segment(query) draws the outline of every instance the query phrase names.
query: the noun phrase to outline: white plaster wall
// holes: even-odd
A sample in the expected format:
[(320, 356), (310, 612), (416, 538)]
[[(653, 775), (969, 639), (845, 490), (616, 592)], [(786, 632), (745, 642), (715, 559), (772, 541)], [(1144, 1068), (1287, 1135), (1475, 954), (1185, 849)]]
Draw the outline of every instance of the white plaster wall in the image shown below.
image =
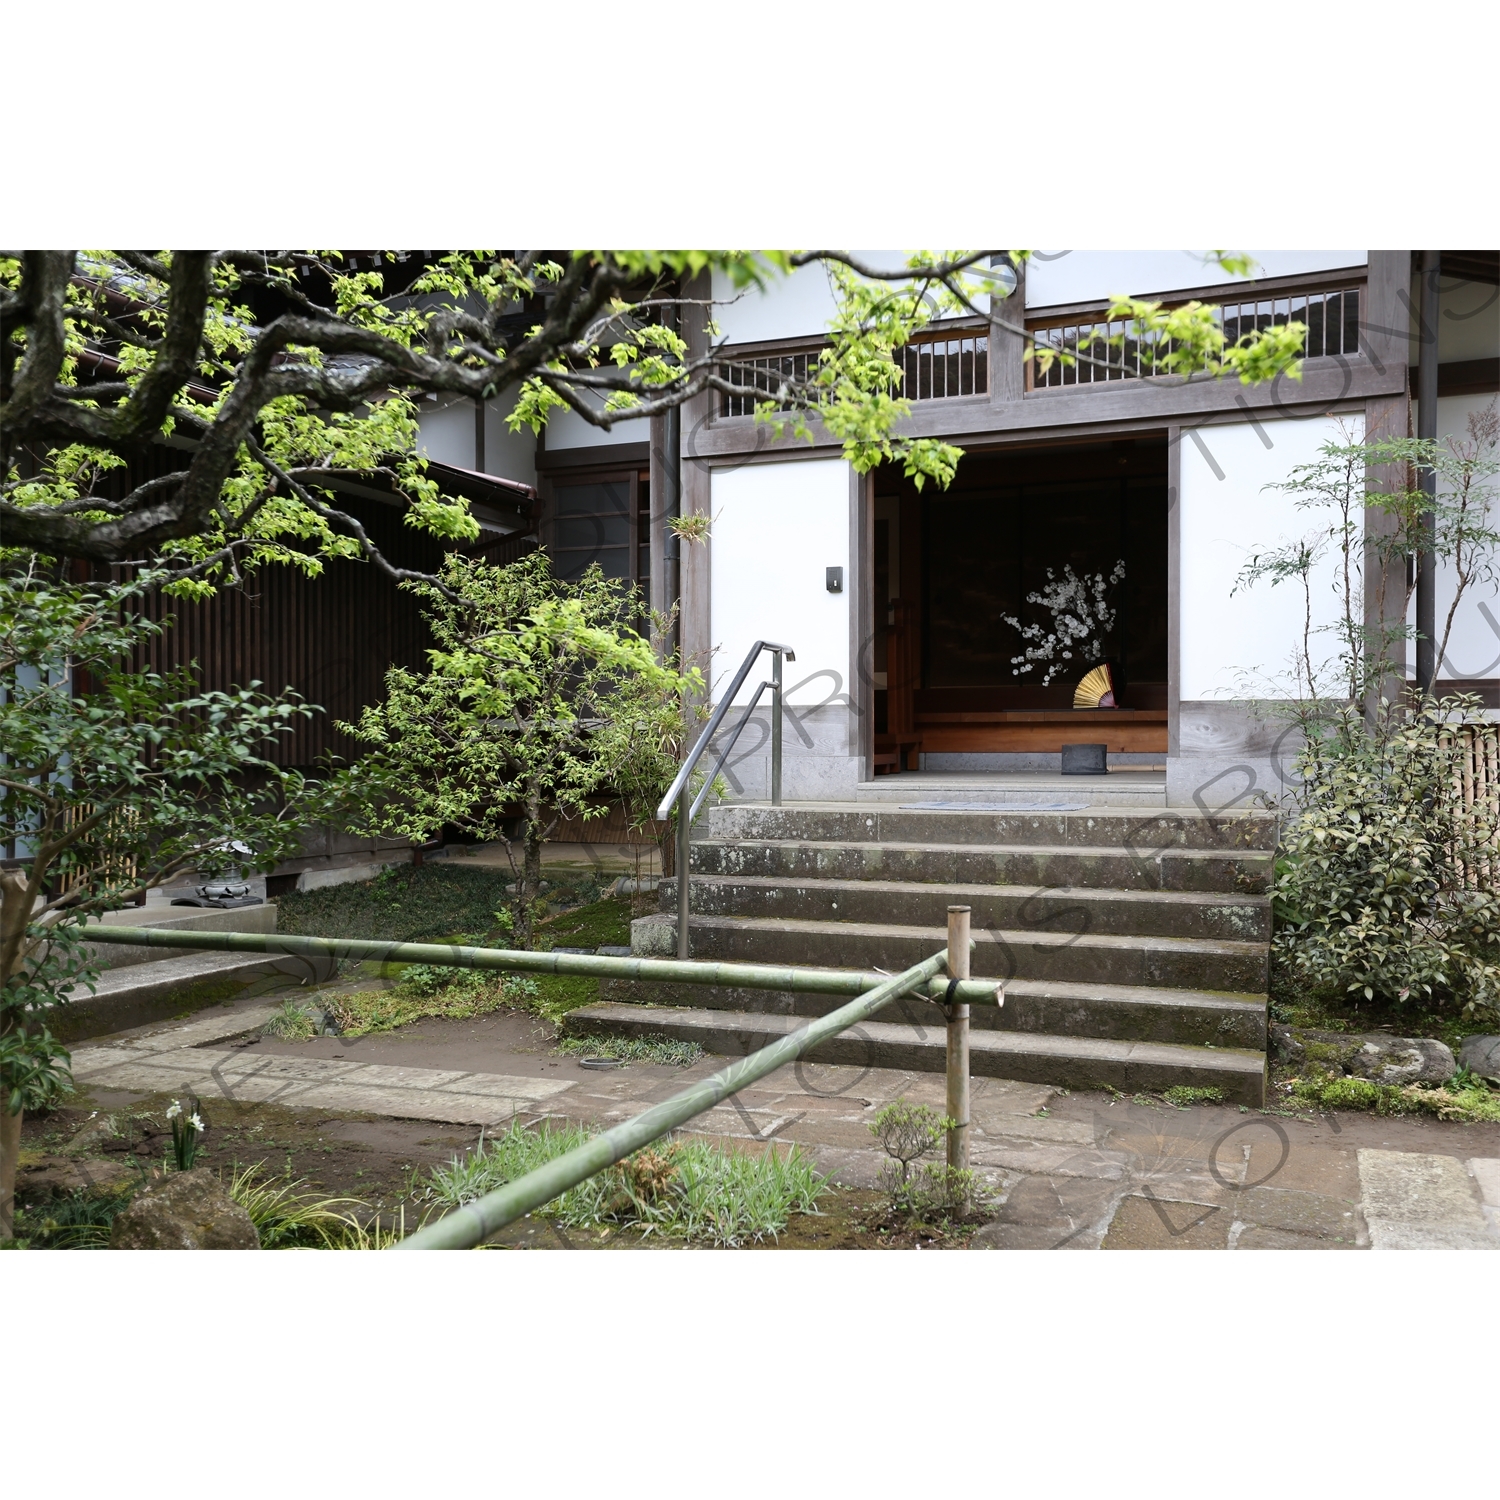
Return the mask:
[(537, 481), (535, 460), (538, 437), (526, 426), (513, 433), (505, 421), (514, 404), (514, 398), (508, 396), (505, 400), (486, 402), (485, 443), (486, 472), (535, 486)]
[[(1296, 580), (1273, 585), (1267, 579), (1234, 593), (1236, 577), (1252, 554), (1301, 537), (1317, 528), (1323, 513), (1297, 510), (1291, 496), (1264, 487), (1285, 481), (1294, 467), (1317, 459), (1319, 446), (1345, 431), (1357, 442), (1364, 430), (1358, 416), (1209, 426), (1184, 432), (1181, 440), (1180, 529), (1180, 694), (1182, 701), (1288, 697), (1292, 659), (1303, 634), (1304, 595)], [(1332, 554), (1315, 568), (1312, 580), (1313, 626), (1331, 624), (1339, 615)], [(1314, 637), (1314, 655), (1325, 660), (1336, 653), (1333, 636)]]
[[(418, 404), (421, 449), (432, 460), (471, 470), (476, 469), (474, 406), (470, 399), (450, 397)], [(512, 434), (504, 420), (514, 406), (514, 394), (485, 403), (485, 473), (536, 485), (536, 439), (528, 427)]]
[[(714, 470), (711, 483), (710, 630), (716, 651), (710, 669), (716, 700), (757, 638), (782, 642), (795, 649), (797, 660), (785, 666), (789, 705), (821, 704), (849, 692), (850, 508), (850, 469), (842, 458), (752, 464), (733, 470)], [(826, 590), (825, 569), (837, 565), (845, 569), (845, 592), (833, 595)], [(747, 701), (757, 683), (770, 674), (771, 658), (765, 655), (759, 675), (753, 673), (736, 701)]]
[(430, 460), (470, 469), (475, 467), (475, 424), (473, 403), (465, 398), (440, 398), (435, 402), (419, 402), (418, 409), (420, 433), (419, 448)]
[(812, 335), (826, 331), (836, 304), (826, 271), (818, 264), (795, 271), (789, 278), (773, 271), (765, 291), (753, 288), (737, 293), (721, 271), (712, 271), (713, 316), (723, 337), (733, 344)]
[[(1192, 287), (1235, 284), (1245, 285), (1244, 279), (1232, 276), (1215, 264), (1204, 265), (1201, 251), (1175, 250), (1075, 250), (1038, 252), (1026, 264), (1026, 306), (1041, 307), (1100, 299), (1120, 295), (1152, 295)], [(1296, 251), (1261, 251), (1245, 251), (1259, 263), (1259, 276), (1274, 277), (1367, 265), (1367, 250)]]
[[(1492, 582), (1472, 585), (1460, 604), (1438, 678), (1500, 677), (1500, 589)], [(1451, 437), (1466, 441), (1468, 415), (1486, 408), (1496, 398), (1493, 394), (1442, 398), (1438, 401), (1438, 433), (1440, 442)], [(1451, 566), (1439, 560), (1436, 583), (1437, 639), (1442, 640), (1447, 614), (1453, 600), (1456, 582)], [(1500, 523), (1500, 505), (1491, 509), (1491, 526)], [(1408, 645), (1408, 668), (1414, 660), (1415, 643)], [(1415, 625), (1414, 602), (1409, 624)], [(1496, 482), (1491, 479), (1489, 487), (1493, 495)]]
[[(1444, 363), (1493, 358), (1500, 354), (1500, 288), (1486, 283), (1462, 281), (1444, 277), (1440, 281), (1439, 362)], [(1413, 255), (1414, 273), (1410, 290), (1411, 336), (1409, 363), (1416, 366), (1420, 360), (1420, 255)]]
[[(607, 430), (594, 426), (571, 410), (556, 410), (549, 418), (545, 428), (545, 447), (548, 452), (580, 448), (601, 448), (614, 445), (647, 442), (650, 438), (650, 418), (634, 418), (617, 421)], [(599, 454), (600, 459), (608, 459), (608, 454)]]
[[(722, 272), (712, 272), (712, 294), (717, 304), (713, 313), (724, 338), (731, 343), (746, 343), (818, 335), (826, 332), (835, 311), (835, 297), (826, 271), (820, 264), (802, 268), (788, 277), (773, 272), (766, 290), (750, 289), (738, 295)], [(859, 260), (877, 270), (900, 270), (915, 250), (854, 250)]]

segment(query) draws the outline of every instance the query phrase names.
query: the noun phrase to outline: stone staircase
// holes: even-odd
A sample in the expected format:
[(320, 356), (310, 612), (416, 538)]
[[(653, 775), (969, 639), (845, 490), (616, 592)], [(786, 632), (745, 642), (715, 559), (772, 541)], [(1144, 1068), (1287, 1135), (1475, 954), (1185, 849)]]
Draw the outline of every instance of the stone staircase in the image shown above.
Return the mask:
[[(325, 979), (333, 969), (330, 962), (264, 954), (171, 950), (146, 945), (90, 944), (86, 950), (101, 974), (93, 991), (74, 985), (71, 1002), (48, 1021), (60, 1041), (71, 1042), (106, 1035), (184, 1014), (208, 1004), (232, 998), (259, 981), (278, 976), (290, 982)], [(275, 903), (228, 909), (177, 907), (159, 892), (152, 892), (147, 905), (110, 912), (95, 920), (114, 926), (146, 926), (191, 931), (272, 933), (278, 929)]]
[[(710, 811), (707, 837), (692, 844), (690, 944), (693, 958), (899, 972), (944, 946), (948, 905), (972, 907), (972, 975), (1005, 980), (1006, 1005), (971, 1009), (972, 1073), (1079, 1088), (1159, 1089), (1176, 1085), (1217, 1088), (1227, 1101), (1260, 1106), (1265, 1092), (1267, 974), (1271, 917), (1268, 896), (1276, 831), (1274, 816), (1249, 812), (1206, 818), (1192, 812), (1097, 806), (1075, 811), (924, 809), (865, 804), (726, 805)], [(606, 980), (603, 1004), (571, 1012), (567, 1029), (579, 1035), (655, 1034), (697, 1040), (710, 1051), (742, 1055), (844, 1002), (834, 997), (715, 987)], [(944, 1065), (943, 1012), (932, 1002), (906, 999), (817, 1050), (821, 1061), (940, 1071)], [(633, 923), (632, 950), (651, 957), (675, 955), (675, 881), (661, 885), (662, 911)]]

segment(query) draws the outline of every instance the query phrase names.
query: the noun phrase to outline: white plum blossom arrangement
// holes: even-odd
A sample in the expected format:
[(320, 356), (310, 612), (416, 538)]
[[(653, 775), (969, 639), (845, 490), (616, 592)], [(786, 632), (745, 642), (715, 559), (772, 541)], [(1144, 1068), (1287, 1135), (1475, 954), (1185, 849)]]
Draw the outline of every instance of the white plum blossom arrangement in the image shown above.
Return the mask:
[(1108, 593), (1125, 575), (1125, 562), (1120, 558), (1108, 578), (1101, 573), (1079, 577), (1070, 565), (1064, 565), (1061, 578), (1047, 568), (1047, 586), (1027, 595), (1027, 603), (1040, 605), (1052, 615), (1051, 631), (1036, 623), (1024, 626), (1013, 616), (1000, 617), (1031, 643), (1022, 654), (1011, 658), (1015, 676), (1033, 671), (1040, 662), (1047, 664), (1041, 683), (1046, 686), (1074, 659), (1076, 647), (1079, 656), (1093, 662), (1103, 655), (1103, 639), (1115, 626), (1117, 611), (1108, 604)]

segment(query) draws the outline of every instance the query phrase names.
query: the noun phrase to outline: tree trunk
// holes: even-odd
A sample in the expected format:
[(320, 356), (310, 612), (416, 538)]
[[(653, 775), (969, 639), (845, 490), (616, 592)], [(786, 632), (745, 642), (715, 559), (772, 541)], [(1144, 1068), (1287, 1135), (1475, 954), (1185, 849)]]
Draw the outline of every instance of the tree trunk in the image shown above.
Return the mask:
[[(4, 991), (13, 973), (20, 968), (31, 902), (27, 878), (18, 870), (0, 871), (0, 992)], [(12, 1238), (14, 1231), (14, 1192), (19, 1152), (22, 1115), (8, 1113), (3, 1102), (8, 1092), (7, 1080), (0, 1076), (0, 1128), (0, 1240)], [(19, 1012), (0, 1011), (0, 1035), (15, 1025)]]
[(21, 1135), (22, 1113), (12, 1115), (0, 1106), (0, 1240), (10, 1239), (14, 1233), (14, 1194)]
[(21, 965), (32, 904), (29, 883), (26, 876), (21, 870), (0, 870), (0, 990), (8, 983), (13, 972)]
[(523, 888), (526, 904), (526, 940), (522, 946), (529, 949), (532, 945), (534, 927), (533, 923), (535, 904), (540, 895), (542, 861), (541, 857), (542, 843), (534, 823), (527, 831)]
[(523, 828), (524, 851), (522, 868), (513, 910), (515, 920), (514, 935), (516, 948), (528, 950), (532, 947), (534, 906), (541, 882), (541, 806), (539, 796), (533, 791), (526, 800), (526, 816)]

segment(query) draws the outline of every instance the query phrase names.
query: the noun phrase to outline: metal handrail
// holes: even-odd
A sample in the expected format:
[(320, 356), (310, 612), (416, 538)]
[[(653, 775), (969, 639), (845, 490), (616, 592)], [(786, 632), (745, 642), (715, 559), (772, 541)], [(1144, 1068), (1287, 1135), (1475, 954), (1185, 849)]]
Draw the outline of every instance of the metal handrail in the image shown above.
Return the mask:
[[(797, 659), (790, 646), (759, 640), (754, 643), (657, 809), (657, 820), (666, 820), (677, 803), (676, 858), (678, 906), (677, 954), (680, 960), (690, 959), (688, 922), (690, 892), (688, 875), (691, 825), (767, 687), (772, 690), (771, 755), (771, 805), (780, 807), (782, 798), (782, 723), (783, 661)], [(773, 652), (772, 679), (761, 683), (730, 734), (715, 766), (695, 800), (690, 798), (690, 777), (721, 726), (735, 698), (763, 651)]]

